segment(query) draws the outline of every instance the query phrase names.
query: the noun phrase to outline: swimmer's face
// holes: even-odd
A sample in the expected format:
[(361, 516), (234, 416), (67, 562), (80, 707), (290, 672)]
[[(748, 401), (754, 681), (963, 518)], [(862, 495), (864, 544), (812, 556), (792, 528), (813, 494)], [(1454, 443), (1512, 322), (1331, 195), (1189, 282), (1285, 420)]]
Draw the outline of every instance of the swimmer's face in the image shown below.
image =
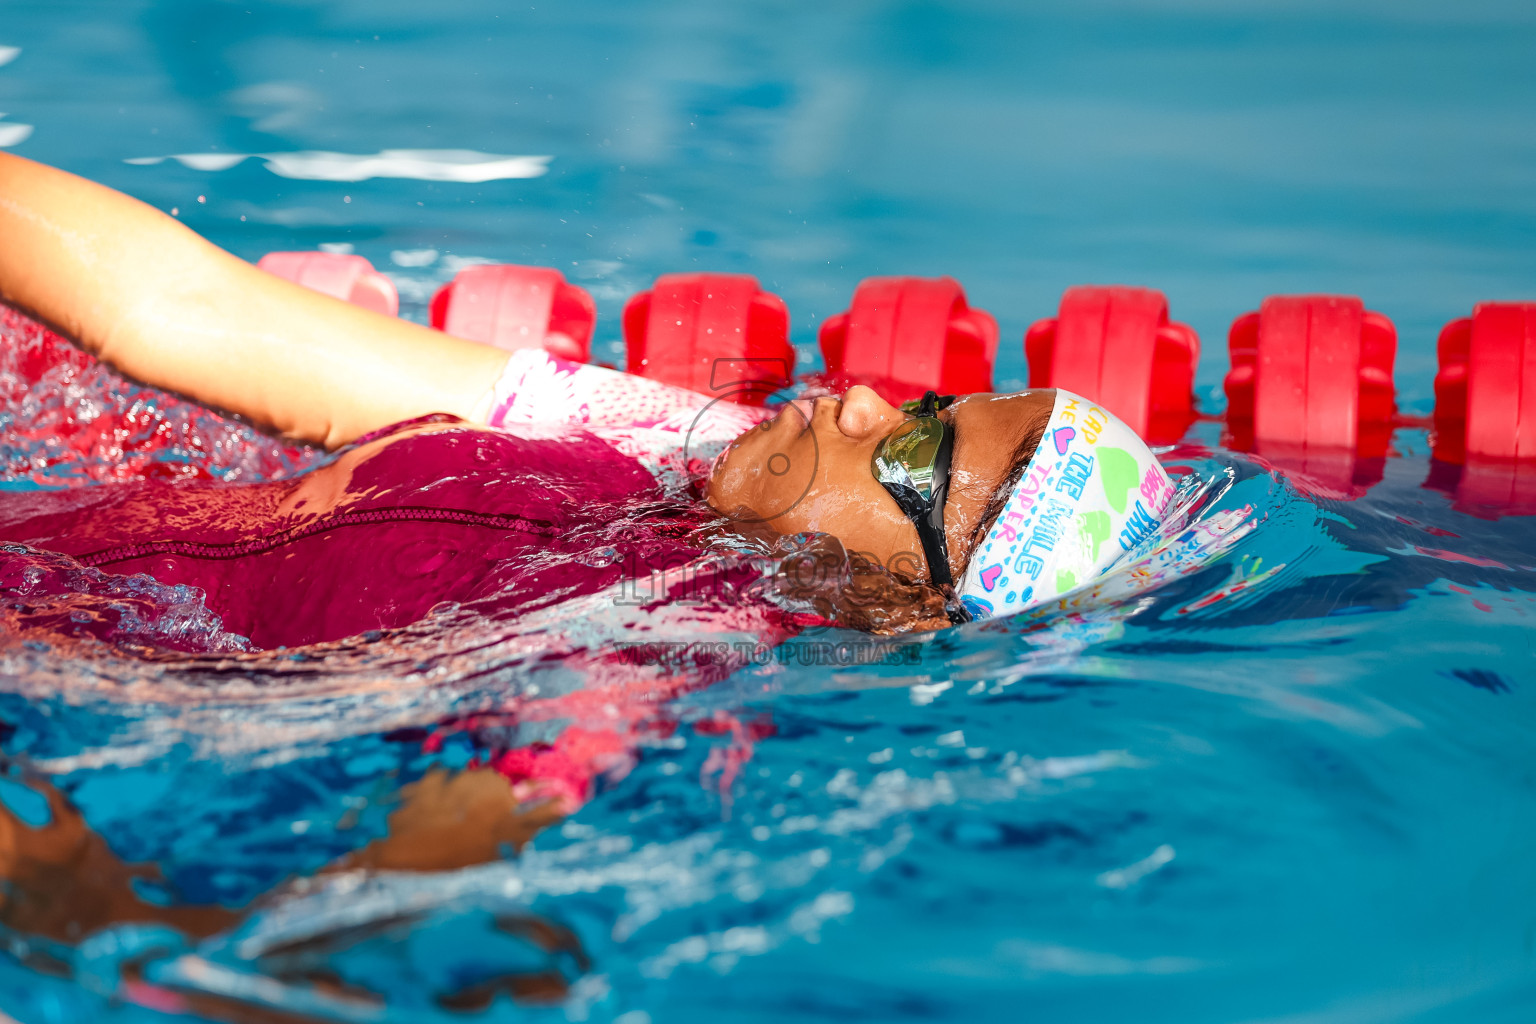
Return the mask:
[[(713, 508), (734, 519), (764, 523), (782, 535), (816, 530), (838, 537), (849, 551), (860, 552), (906, 578), (929, 578), (916, 528), (871, 472), (871, 457), (880, 441), (909, 417), (867, 387), (855, 385), (841, 399), (828, 397), (790, 402), (774, 417), (735, 440), (716, 466), (709, 481), (707, 499)], [(1042, 427), (1053, 407), (1055, 391), (1041, 390), (1002, 395), (978, 394), (963, 397), (938, 415), (952, 426), (955, 436), (944, 522), (952, 573), (957, 580), (976, 541), (982, 517), (998, 487), (1009, 479), (1023, 441)]]

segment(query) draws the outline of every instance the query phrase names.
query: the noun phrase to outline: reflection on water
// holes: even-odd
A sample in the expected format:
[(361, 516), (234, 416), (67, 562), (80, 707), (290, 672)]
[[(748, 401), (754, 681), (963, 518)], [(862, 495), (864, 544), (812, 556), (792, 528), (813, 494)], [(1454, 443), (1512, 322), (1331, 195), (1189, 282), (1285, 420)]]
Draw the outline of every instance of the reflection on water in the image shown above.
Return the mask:
[[(34, 130), (32, 125), (13, 122), (2, 122), (0, 126), (0, 148), (16, 146), (28, 139)], [(9, 63), (21, 54), (20, 47), (0, 45), (0, 68)], [(0, 113), (0, 120), (5, 117), (5, 113)]]
[(318, 151), (249, 154), (233, 153), (180, 154), (167, 157), (134, 157), (123, 162), (137, 166), (154, 166), (168, 159), (194, 170), (214, 172), (227, 170), (250, 158), (260, 159), (266, 168), (283, 178), (335, 182), (358, 182), (378, 178), (403, 178), (431, 181), (475, 183), (509, 179), (536, 178), (546, 174), (551, 156), (500, 156), (467, 150), (385, 150), (377, 154), (365, 155)]

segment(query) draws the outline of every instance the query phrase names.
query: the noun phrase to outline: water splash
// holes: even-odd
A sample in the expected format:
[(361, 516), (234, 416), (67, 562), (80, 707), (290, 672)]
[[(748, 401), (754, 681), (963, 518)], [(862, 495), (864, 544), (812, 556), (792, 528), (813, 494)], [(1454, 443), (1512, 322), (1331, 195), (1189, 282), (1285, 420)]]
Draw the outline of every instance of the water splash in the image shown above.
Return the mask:
[(77, 649), (83, 645), (71, 641), (93, 641), (122, 651), (143, 654), (177, 651), (193, 654), (212, 654), (250, 650), (248, 639), (222, 630), (219, 617), (205, 606), (205, 594), (196, 587), (162, 584), (147, 575), (121, 576), (82, 566), (71, 558), (16, 544), (0, 544), (0, 651), (13, 640), (23, 638), (27, 651), (51, 655), (57, 643)]
[(325, 456), (318, 449), (282, 443), (240, 422), (158, 390), (130, 382), (50, 330), (9, 307), (0, 304), (0, 487), (52, 488), (153, 479), (213, 479), (231, 482), (270, 479), (310, 469)]

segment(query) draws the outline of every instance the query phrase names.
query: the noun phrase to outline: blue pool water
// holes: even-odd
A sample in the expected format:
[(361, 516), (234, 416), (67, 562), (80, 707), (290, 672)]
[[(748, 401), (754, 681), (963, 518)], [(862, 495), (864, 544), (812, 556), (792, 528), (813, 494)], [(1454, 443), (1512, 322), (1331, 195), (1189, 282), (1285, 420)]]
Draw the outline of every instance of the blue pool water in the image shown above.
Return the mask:
[[(497, 750), (590, 725), (578, 715), (461, 732), (443, 723), (582, 684), (465, 612), (384, 643), (324, 651), (190, 656), (0, 637), (6, 835), (65, 822), (74, 807), (89, 831), (74, 869), (28, 882), (84, 906), (107, 906), (109, 863), (152, 863), (162, 875), (121, 882), (149, 904), (222, 905), (241, 917), (197, 940), (161, 927), (120, 925), (66, 942), (40, 938), (0, 910), (0, 1010), (23, 1022), (277, 1019), (678, 1021), (819, 1019), (1239, 1022), (1525, 1022), (1536, 1012), (1536, 672), (1536, 518), (1474, 518), (1428, 488), (1425, 433), (1402, 430), (1380, 484), (1355, 502), (1308, 497), (1249, 457), (1222, 450), (1209, 422), (1168, 458), (1189, 467), (1205, 514), (1240, 509), (1254, 526), (1216, 559), (1150, 591), (1032, 631), (974, 626), (891, 643), (876, 665), (826, 665), (849, 634), (808, 634), (716, 685), (685, 690), (575, 814), (539, 833), (520, 854), (459, 870), (363, 877), (324, 870), (383, 834), (403, 786)], [(599, 300), (597, 358), (619, 360), (621, 302), (664, 271), (747, 270), (785, 298), (808, 367), (818, 326), (871, 273), (954, 274), (1002, 326), (999, 385), (1023, 384), (1022, 332), (1072, 284), (1114, 281), (1160, 287), (1205, 344), (1197, 385), (1206, 410), (1220, 411), (1226, 325), (1267, 294), (1316, 290), (1359, 294), (1399, 326), (1398, 405), (1416, 415), (1431, 410), (1435, 331), (1482, 299), (1531, 298), (1536, 275), (1536, 17), (1521, 3), (1208, 4), (1204, 3), (628, 3), (0, 2), (0, 144), (139, 195), (247, 259), (272, 249), (350, 246), (396, 278), (410, 317), (467, 260), (560, 266)], [(213, 634), (198, 598), (135, 583), (146, 638)], [(358, 157), (399, 150), (466, 150), (508, 158), (520, 177), (461, 182), (463, 157), (379, 157), (394, 177), (360, 177)], [(570, 613), (550, 631), (612, 645), (632, 627)], [(522, 995), (452, 998), (515, 974)], [(655, 623), (658, 636), (691, 640), (687, 619)]]

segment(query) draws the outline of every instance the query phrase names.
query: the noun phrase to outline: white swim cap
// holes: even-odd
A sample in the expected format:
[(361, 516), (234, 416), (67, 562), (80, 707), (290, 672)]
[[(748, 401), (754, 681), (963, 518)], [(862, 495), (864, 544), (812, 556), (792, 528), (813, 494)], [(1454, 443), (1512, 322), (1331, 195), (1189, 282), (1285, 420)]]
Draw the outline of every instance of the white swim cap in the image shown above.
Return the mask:
[(956, 591), (974, 619), (1007, 615), (1050, 600), (1101, 574), (1153, 532), (1173, 497), (1173, 482), (1145, 443), (1118, 418), (1080, 396), (1058, 389), (1053, 411), (1037, 449), (984, 540), (975, 548)]

